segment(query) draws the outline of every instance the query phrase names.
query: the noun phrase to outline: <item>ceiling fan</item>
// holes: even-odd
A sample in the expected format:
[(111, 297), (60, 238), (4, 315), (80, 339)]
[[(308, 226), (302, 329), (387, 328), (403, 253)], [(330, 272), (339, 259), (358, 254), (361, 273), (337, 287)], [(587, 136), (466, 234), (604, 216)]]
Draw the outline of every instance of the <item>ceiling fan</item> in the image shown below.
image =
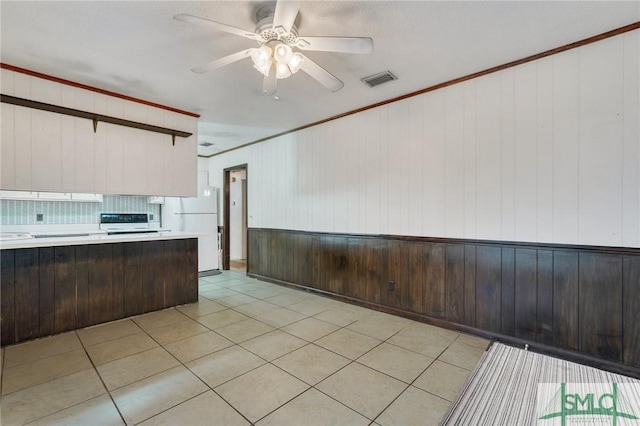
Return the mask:
[(343, 37), (299, 36), (295, 21), (298, 15), (301, 1), (278, 0), (275, 6), (267, 5), (259, 9), (256, 14), (257, 25), (254, 32), (188, 14), (179, 14), (173, 17), (179, 21), (201, 25), (244, 37), (256, 41), (259, 47), (246, 49), (212, 61), (198, 67), (192, 68), (193, 72), (203, 74), (246, 58), (251, 58), (256, 69), (264, 75), (262, 91), (262, 95), (275, 95), (277, 80), (289, 77), (300, 69), (333, 92), (340, 90), (345, 84), (335, 76), (297, 50), (335, 52), (364, 54), (373, 52), (373, 40), (368, 37)]

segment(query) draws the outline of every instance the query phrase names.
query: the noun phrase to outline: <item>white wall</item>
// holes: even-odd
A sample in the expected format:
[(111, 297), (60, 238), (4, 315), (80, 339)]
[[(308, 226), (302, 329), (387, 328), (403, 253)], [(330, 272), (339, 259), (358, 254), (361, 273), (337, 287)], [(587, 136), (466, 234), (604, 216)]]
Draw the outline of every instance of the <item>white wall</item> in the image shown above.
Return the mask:
[(640, 31), (635, 31), (493, 74), (376, 108), (209, 159), (212, 184), (222, 188), (223, 168), (248, 163), (249, 201), (249, 227), (275, 228), (346, 233), (385, 234), (640, 247), (640, 84)]
[(243, 182), (246, 178), (246, 174), (244, 170), (239, 170), (230, 172), (230, 217), (230, 260), (246, 259), (245, 243), (246, 235), (243, 231)]

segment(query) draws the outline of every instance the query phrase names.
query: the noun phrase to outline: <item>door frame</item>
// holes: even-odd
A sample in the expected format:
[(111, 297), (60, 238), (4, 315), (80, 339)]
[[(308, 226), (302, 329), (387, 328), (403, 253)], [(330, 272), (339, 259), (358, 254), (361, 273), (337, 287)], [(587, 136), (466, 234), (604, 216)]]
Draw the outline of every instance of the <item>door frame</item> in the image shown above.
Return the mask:
[[(230, 176), (231, 171), (241, 170), (245, 170), (246, 181), (248, 190), (248, 164), (244, 163), (236, 166), (225, 168), (223, 171), (223, 219), (222, 258), (222, 270), (230, 270), (230, 185), (231, 181)], [(248, 268), (249, 250), (248, 241), (244, 242), (247, 252), (247, 270)], [(248, 193), (247, 196), (247, 204), (243, 207), (248, 210)]]

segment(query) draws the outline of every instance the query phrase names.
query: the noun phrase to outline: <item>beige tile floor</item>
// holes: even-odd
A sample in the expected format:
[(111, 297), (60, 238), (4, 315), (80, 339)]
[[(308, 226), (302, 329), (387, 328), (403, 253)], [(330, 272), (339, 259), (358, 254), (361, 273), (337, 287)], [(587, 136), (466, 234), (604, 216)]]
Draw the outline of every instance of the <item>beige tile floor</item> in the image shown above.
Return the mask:
[(489, 343), (485, 340), (351, 305), (309, 293), (251, 279), (238, 270), (200, 279), (200, 299), (198, 303), (156, 312), (4, 348), (0, 352), (2, 368), (0, 419), (3, 426), (28, 424), (47, 425), (63, 424), (82, 425), (280, 425), (436, 425), (455, 398)]

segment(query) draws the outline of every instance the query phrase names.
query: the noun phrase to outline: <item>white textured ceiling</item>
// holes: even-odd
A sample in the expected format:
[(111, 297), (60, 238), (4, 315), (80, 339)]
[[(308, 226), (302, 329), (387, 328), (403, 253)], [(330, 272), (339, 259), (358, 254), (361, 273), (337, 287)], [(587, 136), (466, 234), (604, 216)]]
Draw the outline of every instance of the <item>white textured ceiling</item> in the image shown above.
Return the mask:
[[(487, 2), (415, 1), (303, 1), (300, 8), (299, 34), (311, 36), (368, 36), (374, 39), (374, 53), (369, 55), (311, 52), (305, 54), (345, 82), (343, 90), (332, 93), (302, 72), (278, 83), (279, 100), (259, 95), (263, 77), (253, 68), (250, 60), (241, 61), (204, 75), (192, 74), (191, 68), (232, 53), (255, 46), (255, 42), (241, 37), (174, 20), (173, 16), (180, 13), (191, 14), (254, 31), (256, 9), (268, 2), (250, 1), (48, 1), (44, 2), (2, 1), (0, 5), (1, 21), (1, 58), (2, 62), (200, 114), (199, 142), (207, 141), (216, 144), (200, 153), (210, 154), (294, 128), (576, 41), (639, 21), (640, 2), (536, 1)], [(360, 78), (385, 70), (391, 70), (400, 79), (372, 89), (361, 83)]]

